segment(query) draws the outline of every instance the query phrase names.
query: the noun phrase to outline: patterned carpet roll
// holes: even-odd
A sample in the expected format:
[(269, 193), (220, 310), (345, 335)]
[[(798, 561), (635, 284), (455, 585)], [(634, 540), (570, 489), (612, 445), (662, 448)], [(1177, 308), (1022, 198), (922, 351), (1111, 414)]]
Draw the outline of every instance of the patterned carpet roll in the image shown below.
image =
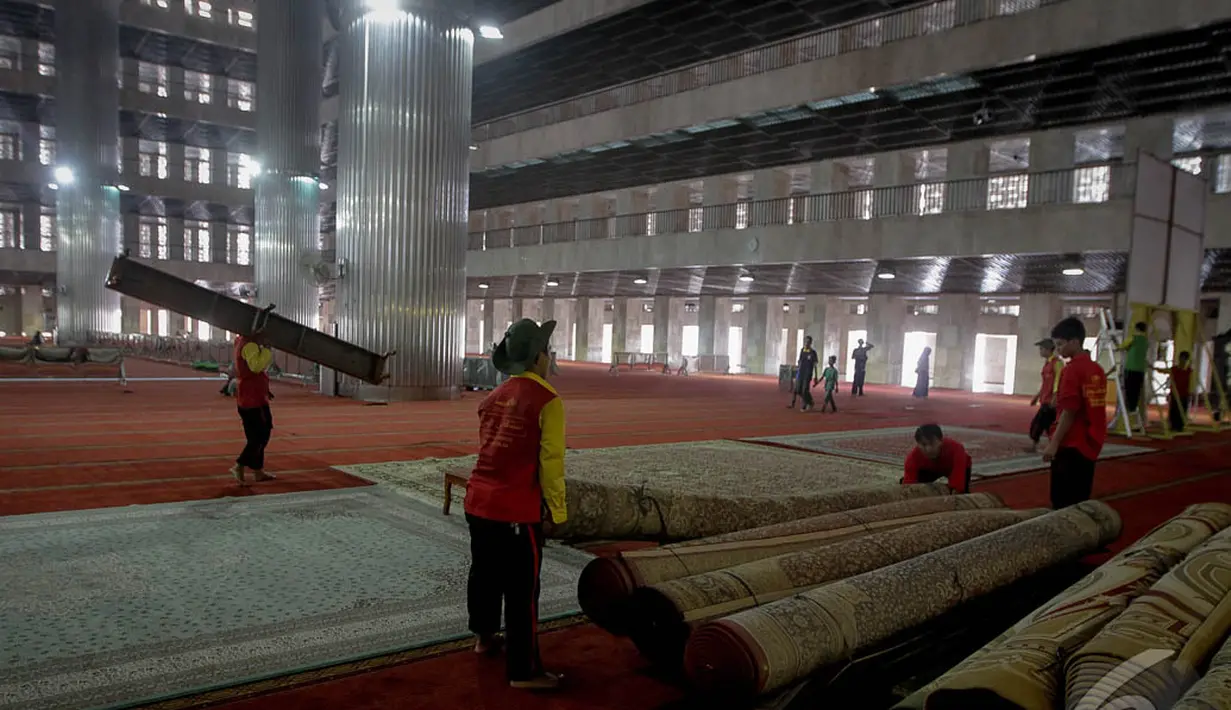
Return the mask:
[(651, 489), (641, 486), (616, 486), (571, 479), (568, 484), (569, 521), (549, 531), (552, 537), (567, 539), (600, 539), (615, 540), (648, 539), (675, 541), (728, 533), (749, 528), (897, 501), (949, 495), (949, 490), (944, 483), (909, 485), (881, 485), (833, 490), (811, 495), (760, 497), (717, 496)]
[[(1231, 593), (1231, 529), (1227, 529), (1210, 538), (1112, 620), (1066, 663), (1066, 707), (1074, 708), (1089, 694), (1109, 685), (1109, 677), (1120, 682), (1105, 702), (1114, 702), (1120, 698), (1141, 697), (1158, 708), (1170, 708), (1192, 681), (1192, 668), (1204, 665), (1215, 646), (1231, 628), (1231, 604), (1221, 604)], [(1195, 653), (1186, 647), (1201, 629), (1201, 637), (1217, 640), (1205, 643), (1205, 648)], [(1145, 653), (1188, 656), (1182, 659), (1145, 657)]]
[(1170, 710), (1225, 710), (1231, 707), (1231, 637), (1228, 637), (1222, 647), (1213, 658), (1206, 673)]
[(876, 533), (817, 548), (768, 558), (724, 569), (664, 582), (635, 591), (629, 606), (630, 635), (643, 654), (653, 662), (675, 666), (680, 662), (691, 627), (705, 621), (783, 599), (822, 585), (907, 560), (1043, 515), (1048, 511), (980, 510), (945, 513), (941, 518), (902, 528)]
[(749, 696), (781, 688), (826, 666), (841, 661), (957, 607), (961, 603), (1013, 583), (1052, 566), (1077, 559), (1114, 540), (1122, 530), (1119, 515), (1103, 502), (1088, 501), (926, 554), (702, 625), (693, 633), (686, 648), (684, 666), (695, 687), (713, 695)]
[(1214, 534), (1231, 526), (1231, 505), (1213, 503), (1195, 505), (1151, 531), (1103, 565), (1029, 615), (947, 673), (896, 705), (894, 710), (984, 710), (990, 696), (1024, 710), (1053, 710), (1063, 695), (1062, 661), (1083, 645), (1187, 555)]
[(809, 549), (876, 532), (894, 529), (927, 521), (954, 511), (1002, 508), (1004, 503), (996, 496), (984, 493), (915, 499), (840, 512), (659, 547), (597, 558), (587, 565), (579, 580), (578, 595), (582, 610), (598, 625), (613, 633), (626, 634), (625, 602), (637, 588), (805, 549)]

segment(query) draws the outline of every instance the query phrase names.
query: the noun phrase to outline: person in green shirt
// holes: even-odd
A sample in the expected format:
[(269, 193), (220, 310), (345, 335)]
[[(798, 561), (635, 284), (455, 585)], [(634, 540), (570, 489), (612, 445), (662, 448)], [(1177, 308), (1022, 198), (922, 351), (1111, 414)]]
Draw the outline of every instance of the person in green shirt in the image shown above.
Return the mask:
[(1134, 327), (1134, 331), (1119, 348), (1126, 353), (1123, 365), (1123, 379), (1125, 398), (1125, 411), (1130, 414), (1135, 413), (1141, 402), (1146, 375), (1148, 369), (1148, 349), (1149, 345), (1146, 322), (1137, 322)]
[(837, 356), (831, 356), (828, 359), (828, 366), (821, 372), (821, 378), (825, 384), (825, 397), (821, 411), (824, 412), (827, 406), (832, 407), (833, 412), (837, 412), (836, 402), (834, 398), (834, 393), (838, 386), (839, 373), (836, 368)]

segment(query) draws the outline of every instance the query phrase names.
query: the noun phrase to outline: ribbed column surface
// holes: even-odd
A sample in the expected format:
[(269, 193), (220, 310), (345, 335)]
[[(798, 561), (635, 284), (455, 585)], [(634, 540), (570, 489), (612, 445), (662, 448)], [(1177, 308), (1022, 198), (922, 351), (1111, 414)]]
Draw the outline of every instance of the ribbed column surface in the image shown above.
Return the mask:
[(115, 80), (118, 62), (118, 21), (120, 0), (76, 0), (70, 10), (55, 13), (56, 53), (56, 117), (57, 167), (72, 170), (72, 180), (62, 184), (57, 194), (57, 336), (62, 343), (82, 342), (90, 332), (111, 333), (120, 332), (120, 297), (104, 287), (111, 260), (120, 252), (119, 192), (117, 188), (118, 88)]
[(319, 214), (320, 114), (323, 0), (259, 0), (258, 63), (257, 97), (260, 103), (257, 115), (260, 173), (255, 180), (255, 238), (254, 269), (259, 301), (276, 305), (278, 314), (311, 327), (319, 327), (319, 282), (312, 268), (320, 263), (320, 223)]
[(401, 10), (368, 11), (362, 0), (351, 0), (345, 5), (340, 40), (339, 183), (338, 187), (337, 254), (347, 267), (337, 287), (339, 337), (375, 351), (398, 351), (389, 361), (387, 386), (358, 390), (363, 399), (444, 399), (458, 396), (464, 343), (465, 291), (465, 247), (468, 203), (471, 100), (474, 36), (463, 20), (465, 3), (454, 0), (404, 0)]

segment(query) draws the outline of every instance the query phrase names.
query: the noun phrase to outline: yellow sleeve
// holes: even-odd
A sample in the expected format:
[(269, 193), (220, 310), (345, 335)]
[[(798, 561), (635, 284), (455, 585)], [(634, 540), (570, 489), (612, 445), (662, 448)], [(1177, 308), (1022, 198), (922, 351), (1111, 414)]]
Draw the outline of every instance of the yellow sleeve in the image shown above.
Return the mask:
[(273, 358), (273, 353), (271, 349), (263, 348), (255, 343), (247, 343), (242, 350), (241, 353), (250, 370), (255, 373), (259, 373), (263, 372), (272, 364)]
[(557, 396), (543, 408), (540, 414), (541, 439), (539, 458), (539, 478), (545, 501), (554, 523), (558, 525), (567, 521), (567, 509), (564, 464), (565, 452), (565, 413), (562, 400)]
[(1064, 366), (1063, 362), (1057, 359), (1053, 366), (1055, 371), (1053, 382), (1053, 394), (1057, 394), (1059, 389), (1061, 374)]

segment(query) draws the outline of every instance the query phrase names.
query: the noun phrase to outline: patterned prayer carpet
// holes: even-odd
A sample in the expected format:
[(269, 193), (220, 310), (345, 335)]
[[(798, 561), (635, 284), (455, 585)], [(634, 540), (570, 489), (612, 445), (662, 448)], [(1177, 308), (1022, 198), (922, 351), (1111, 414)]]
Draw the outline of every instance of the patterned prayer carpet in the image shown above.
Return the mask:
[[(574, 450), (567, 453), (568, 478), (613, 485), (647, 485), (655, 489), (712, 495), (759, 496), (808, 495), (828, 490), (898, 482), (900, 475), (896, 468), (877, 463), (814, 454), (735, 441), (710, 441)], [(468, 472), (474, 467), (475, 455), (444, 459), (430, 459), (336, 466), (341, 471), (373, 481), (395, 485), (422, 502), (438, 505), (443, 499), (443, 477), (446, 472)]]
[[(775, 444), (806, 450), (901, 466), (906, 456), (914, 446), (914, 427), (891, 428), (766, 437), (744, 440), (751, 442)], [(969, 428), (946, 426), (945, 435), (961, 442), (973, 458), (973, 475), (979, 477), (991, 477), (1045, 468), (1039, 454), (1023, 451), (1029, 443), (1027, 436)], [(1111, 443), (1107, 443), (1102, 451), (1101, 460), (1154, 452), (1152, 448)]]
[[(28, 710), (98, 707), (151, 699), (443, 641), (466, 633), (465, 592), (469, 542), (463, 523), (379, 486), (354, 489), (0, 518), (0, 564), (5, 576), (0, 622), (5, 642), (0, 649), (0, 708)], [(592, 557), (575, 550), (552, 546), (543, 558), (542, 617), (576, 613), (575, 588), (580, 570)]]

